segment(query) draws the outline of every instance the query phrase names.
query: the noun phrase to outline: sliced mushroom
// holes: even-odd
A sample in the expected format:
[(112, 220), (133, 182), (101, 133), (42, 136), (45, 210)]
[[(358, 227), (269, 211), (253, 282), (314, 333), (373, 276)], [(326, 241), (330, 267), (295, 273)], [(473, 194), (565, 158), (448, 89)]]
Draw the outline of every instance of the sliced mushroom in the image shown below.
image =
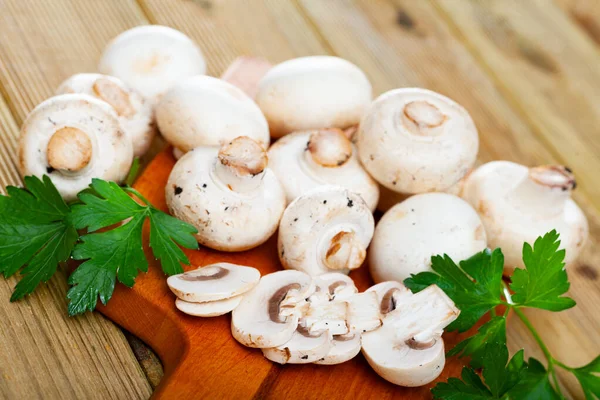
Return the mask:
[(193, 225), (198, 229), (197, 240), (205, 246), (222, 251), (242, 251), (258, 246), (264, 242), (276, 231), (279, 220), (285, 208), (285, 195), (276, 177), (267, 167), (267, 158), (265, 150), (255, 141), (247, 137), (239, 137), (219, 149), (208, 147), (199, 147), (183, 156), (175, 165), (170, 175), (166, 188), (166, 201), (170, 211), (176, 217)]
[(260, 278), (260, 272), (255, 268), (227, 263), (216, 263), (195, 270), (172, 276), (167, 279), (167, 284), (173, 293), (180, 299), (186, 302), (199, 303), (229, 299), (233, 297), (238, 296), (252, 289), (258, 282)]
[(38, 105), (28, 116), (22, 127), (19, 146), (21, 176), (33, 175), (38, 176), (48, 175), (60, 193), (66, 201), (74, 200), (78, 192), (88, 187), (93, 178), (101, 178), (108, 181), (123, 182), (133, 161), (133, 150), (131, 138), (122, 130), (116, 111), (105, 102), (84, 94), (66, 94), (50, 98)]
[(314, 295), (321, 293), (325, 294), (325, 298), (330, 301), (337, 300), (344, 300), (358, 292), (353, 280), (347, 275), (336, 272), (330, 272), (315, 277), (318, 292)]
[(175, 303), (177, 309), (186, 314), (199, 317), (214, 317), (226, 314), (230, 312), (238, 306), (244, 295), (237, 295), (226, 299), (199, 303), (193, 303), (182, 300), (178, 298)]
[(222, 80), (206, 76), (194, 76), (179, 82), (166, 93), (156, 107), (156, 117), (158, 126), (165, 139), (182, 153), (186, 152), (198, 146), (220, 146), (228, 143), (239, 136), (246, 136), (258, 142), (264, 149), (268, 148), (270, 140), (267, 121), (254, 101), (241, 90), (229, 83)]
[(357, 124), (372, 100), (372, 88), (366, 76), (357, 66), (341, 58), (326, 56), (313, 56), (288, 60), (272, 68), (260, 82), (256, 101), (267, 118), (272, 136), (278, 138), (291, 132), (331, 127), (343, 129)]
[(154, 102), (179, 80), (196, 75), (204, 75), (206, 70), (206, 63), (200, 50), (192, 40), (183, 33), (169, 27), (156, 25), (147, 25), (133, 28), (122, 33), (113, 39), (104, 50), (98, 68), (99, 72), (117, 77), (148, 99)]
[(380, 313), (384, 316), (398, 307), (402, 303), (402, 299), (408, 296), (412, 296), (412, 293), (402, 283), (395, 281), (385, 281), (368, 288), (366, 292), (372, 292), (376, 293), (380, 308)]
[(347, 322), (349, 332), (355, 332), (362, 333), (371, 331), (380, 327), (382, 323), (380, 311), (380, 307), (376, 293), (370, 292), (363, 292), (365, 293), (356, 294), (347, 298), (348, 306), (348, 315)]
[(378, 184), (365, 172), (358, 160), (354, 146), (341, 130), (337, 129), (320, 129), (322, 130), (299, 132), (291, 134), (277, 141), (269, 150), (269, 166), (278, 177), (286, 193), (288, 203), (303, 194), (312, 189), (325, 184), (342, 186), (352, 192), (358, 193), (372, 211), (376, 208), (379, 196)]
[(449, 98), (425, 89), (403, 88), (384, 93), (375, 100), (363, 118), (357, 136), (357, 145), (361, 162), (374, 179), (392, 191), (401, 193), (412, 194), (446, 190), (458, 182), (472, 167), (476, 159), (478, 148), (478, 135), (476, 127), (467, 111)]
[(525, 242), (533, 244), (536, 238), (554, 229), (560, 234), (560, 247), (566, 250), (565, 261), (567, 265), (571, 263), (577, 258), (587, 239), (589, 230), (587, 219), (581, 209), (571, 198), (571, 192), (576, 186), (575, 178), (571, 170), (563, 166), (549, 165), (531, 168), (507, 161), (498, 161), (485, 164), (469, 175), (463, 189), (463, 196), (478, 212), (483, 222), (490, 248), (502, 248), (506, 268), (524, 267), (522, 259), (522, 247)]
[(312, 363), (326, 357), (332, 347), (332, 342), (327, 331), (323, 331), (314, 335), (302, 330), (297, 330), (292, 336), (290, 340), (283, 345), (277, 347), (262, 349), (264, 357), (272, 361), (281, 364), (301, 364)]
[(297, 198), (287, 207), (280, 222), (278, 244), (280, 260), (285, 268), (300, 270), (314, 276), (333, 271), (346, 273), (350, 270), (360, 267), (366, 255), (366, 251), (374, 231), (374, 219), (367, 205), (360, 196), (340, 187), (327, 185), (316, 188)]
[(350, 360), (356, 356), (361, 351), (361, 333), (352, 333), (345, 335), (339, 335), (333, 336), (331, 343), (331, 347), (328, 353), (322, 358), (315, 362), (315, 364), (326, 365), (333, 365), (342, 363)]
[(301, 317), (300, 324), (308, 333), (313, 334), (318, 332), (329, 331), (331, 335), (336, 335), (345, 334), (349, 332), (346, 321), (348, 317), (348, 303), (345, 301), (330, 301), (323, 303), (309, 301), (308, 307)]
[(82, 93), (93, 96), (110, 104), (118, 114), (122, 128), (132, 139), (134, 151), (134, 156), (138, 157), (142, 155), (148, 150), (156, 132), (153, 122), (153, 113), (151, 104), (144, 99), (141, 95), (129, 87), (119, 79), (111, 76), (92, 73), (80, 73), (72, 76), (63, 82), (57, 90), (56, 94)]
[(263, 276), (256, 287), (244, 295), (241, 303), (233, 310), (231, 324), (233, 337), (245, 346), (259, 348), (271, 348), (283, 345), (291, 339), (298, 326), (298, 321), (302, 312), (301, 308), (305, 301), (314, 291), (315, 286), (311, 277), (299, 271), (280, 271)]
[(369, 253), (369, 265), (372, 277), (376, 283), (388, 280), (402, 281), (411, 275), (431, 269), (431, 256), (439, 254), (447, 254), (455, 261), (463, 260), (486, 248), (486, 233), (480, 218), (470, 205), (458, 197), (443, 193), (427, 193), (413, 196), (391, 208), (380, 220), (375, 230)]

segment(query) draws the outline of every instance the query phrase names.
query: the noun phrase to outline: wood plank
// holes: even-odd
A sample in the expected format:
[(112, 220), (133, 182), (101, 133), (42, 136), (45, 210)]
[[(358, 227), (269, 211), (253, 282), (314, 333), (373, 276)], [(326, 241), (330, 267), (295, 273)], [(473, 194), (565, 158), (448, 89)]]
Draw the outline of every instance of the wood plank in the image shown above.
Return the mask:
[(593, 41), (600, 47), (600, 2), (596, 0), (555, 0), (556, 2), (574, 21), (589, 37)]
[[(132, 399), (150, 397), (151, 388), (121, 331), (114, 325), (97, 313), (69, 319), (66, 313), (66, 272), (62, 268), (46, 285), (42, 285), (31, 297), (13, 304), (7, 301), (17, 281), (16, 277), (0, 280), (0, 318), (3, 322), (0, 326), (0, 398), (49, 398)], [(30, 109), (50, 95), (58, 84), (72, 73), (94, 70), (101, 49), (110, 38), (128, 27), (145, 22), (141, 10), (132, 2), (81, 2), (61, 0), (52, 2), (9, 0), (0, 2), (0, 87), (5, 98), (0, 100), (0, 184), (2, 188), (9, 184), (21, 184), (16, 167), (16, 142), (18, 135), (18, 127)]]

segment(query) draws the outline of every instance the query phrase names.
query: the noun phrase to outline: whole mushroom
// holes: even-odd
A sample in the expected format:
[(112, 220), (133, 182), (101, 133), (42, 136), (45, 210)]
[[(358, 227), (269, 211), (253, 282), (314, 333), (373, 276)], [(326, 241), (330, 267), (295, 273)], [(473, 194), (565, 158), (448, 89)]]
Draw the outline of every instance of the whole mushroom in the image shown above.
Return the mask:
[(198, 230), (196, 237), (200, 244), (220, 251), (244, 251), (262, 244), (276, 231), (281, 216), (285, 208), (285, 195), (275, 175), (267, 167), (267, 154), (260, 144), (248, 137), (239, 137), (219, 149), (212, 147), (200, 147), (184, 155), (176, 164), (170, 174), (166, 188), (166, 201), (170, 211), (176, 217), (195, 226)]
[(486, 248), (486, 235), (484, 227), (477, 213), (467, 202), (456, 196), (443, 193), (427, 193), (413, 196), (396, 205), (386, 212), (376, 226), (369, 253), (369, 265), (371, 274), (375, 282), (393, 280), (401, 282), (411, 275), (431, 270), (431, 256), (439, 254), (447, 254), (456, 262), (470, 257)]
[(367, 77), (357, 66), (343, 59), (329, 56), (312, 56), (288, 60), (272, 68), (260, 81), (256, 101), (267, 118), (272, 136), (278, 138), (292, 132), (324, 128), (338, 128), (343, 129), (357, 125), (372, 99), (372, 89)]
[(206, 76), (194, 76), (180, 82), (169, 90), (162, 98), (156, 108), (156, 117), (158, 126), (165, 139), (182, 153), (186, 152), (198, 146), (218, 146), (223, 145), (240, 136), (246, 136), (258, 142), (263, 148), (267, 149), (270, 141), (268, 123), (255, 102), (241, 90), (229, 83), (222, 80)]
[(132, 139), (134, 151), (134, 156), (138, 157), (143, 155), (148, 150), (156, 132), (153, 122), (153, 112), (151, 104), (138, 93), (129, 87), (119, 79), (111, 76), (92, 73), (80, 73), (72, 76), (63, 82), (57, 90), (56, 94), (81, 93), (93, 96), (110, 104), (117, 111), (122, 128)]
[(504, 255), (506, 268), (524, 267), (522, 259), (522, 247), (524, 242), (533, 243), (538, 236), (542, 236), (547, 232), (554, 229), (560, 234), (561, 248), (566, 250), (565, 261), (567, 265), (571, 263), (577, 258), (587, 239), (589, 230), (587, 220), (581, 209), (571, 198), (571, 192), (576, 186), (574, 175), (569, 168), (557, 165), (545, 165), (531, 168), (507, 161), (496, 161), (482, 165), (468, 177), (464, 185), (463, 196), (478, 212), (485, 227), (489, 244), (493, 248), (500, 247)]
[(475, 162), (478, 149), (478, 135), (476, 127), (467, 111), (449, 98), (428, 90), (412, 88), (401, 88), (384, 93), (375, 100), (361, 121), (356, 141), (361, 162), (374, 179), (391, 191), (408, 194), (412, 194), (446, 190), (458, 182), (469, 170)]
[(108, 103), (84, 94), (65, 94), (49, 98), (40, 104), (30, 113), (22, 126), (19, 145), (20, 171), (22, 176), (33, 175), (40, 177), (47, 174), (66, 201), (74, 200), (78, 192), (88, 187), (94, 177), (119, 183), (125, 179), (133, 159), (133, 148), (131, 138), (122, 129), (117, 113)]
[(374, 219), (368, 206), (359, 195), (337, 186), (326, 185), (318, 187), (297, 198), (289, 204), (284, 213), (279, 226), (278, 244), (279, 256), (284, 268), (300, 270), (314, 276), (329, 272), (338, 272), (347, 273), (351, 270), (360, 267), (366, 256), (366, 250), (372, 238), (374, 229)]
[(165, 26), (152, 25), (134, 27), (118, 35), (105, 48), (98, 67), (100, 73), (117, 77), (153, 103), (179, 80), (196, 75), (204, 75), (206, 71), (206, 64), (201, 51), (191, 39), (181, 32)]
[(292, 133), (278, 140), (269, 150), (269, 166), (278, 177), (286, 193), (288, 203), (310, 190), (323, 185), (338, 185), (359, 194), (367, 204), (371, 211), (374, 211), (378, 203), (379, 193), (378, 185), (365, 171), (358, 160), (354, 146), (340, 129), (321, 129), (319, 130)]

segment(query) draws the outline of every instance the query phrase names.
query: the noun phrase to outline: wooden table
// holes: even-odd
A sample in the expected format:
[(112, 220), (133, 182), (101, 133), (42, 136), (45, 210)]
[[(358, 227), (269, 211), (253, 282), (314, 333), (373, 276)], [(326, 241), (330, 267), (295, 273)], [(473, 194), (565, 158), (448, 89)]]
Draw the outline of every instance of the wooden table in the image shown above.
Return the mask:
[[(571, 366), (584, 364), (600, 353), (600, 278), (600, 91), (600, 0), (355, 0), (267, 0), (263, 1), (197, 0), (0, 0), (0, 187), (19, 183), (16, 148), (18, 129), (30, 109), (49, 96), (62, 80), (76, 72), (93, 72), (104, 45), (118, 33), (135, 25), (152, 23), (168, 25), (181, 30), (197, 41), (206, 55), (210, 74), (217, 75), (238, 55), (260, 55), (275, 63), (294, 57), (316, 54), (335, 54), (358, 64), (372, 80), (376, 94), (398, 86), (424, 86), (444, 94), (464, 105), (474, 117), (481, 136), (480, 160), (505, 159), (528, 164), (560, 163), (572, 167), (580, 184), (575, 196), (590, 220), (591, 239), (579, 263), (570, 268), (571, 294), (579, 307), (558, 314), (534, 311), (527, 313), (556, 356)], [(53, 398), (120, 399), (148, 398), (160, 376), (160, 365), (144, 347), (96, 313), (74, 318), (66, 317), (66, 273), (62, 271), (29, 298), (14, 305), (7, 302), (17, 279), (0, 279), (0, 398), (15, 399)], [(508, 337), (512, 351), (526, 346), (529, 355), (544, 359), (524, 327), (513, 318)], [(574, 397), (580, 396), (575, 379), (562, 375), (564, 390)]]

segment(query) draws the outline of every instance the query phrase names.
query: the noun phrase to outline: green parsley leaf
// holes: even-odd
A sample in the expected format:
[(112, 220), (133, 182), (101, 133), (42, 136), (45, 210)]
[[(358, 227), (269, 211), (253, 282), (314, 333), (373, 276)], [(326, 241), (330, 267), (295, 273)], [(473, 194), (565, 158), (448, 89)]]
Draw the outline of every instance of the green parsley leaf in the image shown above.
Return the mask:
[(561, 398), (550, 383), (548, 371), (545, 368), (539, 361), (530, 357), (527, 367), (526, 373), (519, 383), (516, 384), (508, 393), (510, 399), (521, 400), (536, 400), (543, 399), (552, 400)]
[(432, 393), (435, 399), (454, 400), (477, 400), (494, 399), (494, 397), (487, 387), (482, 382), (480, 377), (470, 368), (464, 367), (461, 374), (462, 380), (455, 378), (449, 378), (447, 382), (443, 383), (439, 383), (432, 389)]
[(7, 278), (23, 267), (21, 273), (23, 277), (16, 287), (10, 300), (15, 301), (33, 292), (40, 282), (47, 282), (55, 272), (59, 263), (67, 261), (77, 240), (77, 232), (69, 220), (70, 210), (48, 177), (44, 176), (42, 180), (36, 177), (24, 177), (25, 188), (7, 187), (8, 196), (0, 196), (0, 258), (2, 262), (0, 270)]
[(600, 355), (588, 364), (582, 367), (571, 370), (581, 384), (581, 385), (587, 400), (595, 400), (600, 399)]
[(434, 272), (424, 272), (414, 275), (404, 281), (405, 285), (413, 291), (417, 292), (432, 284), (438, 285), (454, 302), (461, 311), (459, 317), (446, 329), (464, 332), (470, 328), (489, 310), (502, 303), (500, 298), (501, 290), (501, 284), (504, 261), (503, 253), (498, 249), (491, 251), (487, 249), (459, 263), (460, 269), (448, 255), (432, 257), (432, 268)]
[(535, 240), (533, 249), (527, 242), (523, 247), (523, 259), (526, 269), (516, 269), (512, 276), (511, 289), (515, 292), (512, 297), (513, 301), (518, 305), (539, 308), (554, 311), (561, 311), (575, 306), (575, 301), (568, 297), (560, 297), (568, 291), (570, 285), (564, 267), (565, 250), (558, 250), (560, 244), (558, 232), (554, 230)]
[(495, 316), (479, 328), (477, 333), (459, 343), (447, 353), (448, 357), (459, 355), (460, 357), (469, 356), (471, 357), (470, 365), (474, 368), (482, 368), (485, 355), (494, 351), (492, 347), (502, 346), (506, 347), (506, 319), (501, 316)]

